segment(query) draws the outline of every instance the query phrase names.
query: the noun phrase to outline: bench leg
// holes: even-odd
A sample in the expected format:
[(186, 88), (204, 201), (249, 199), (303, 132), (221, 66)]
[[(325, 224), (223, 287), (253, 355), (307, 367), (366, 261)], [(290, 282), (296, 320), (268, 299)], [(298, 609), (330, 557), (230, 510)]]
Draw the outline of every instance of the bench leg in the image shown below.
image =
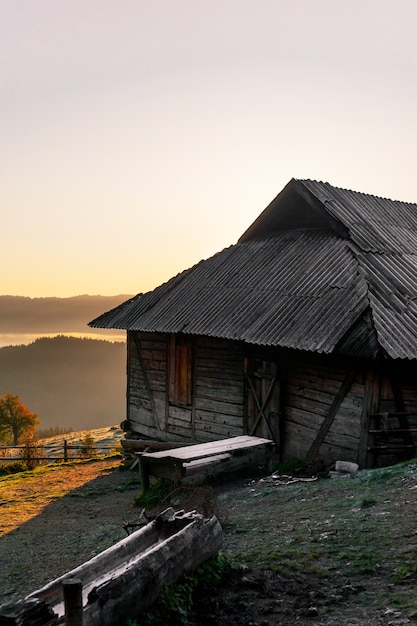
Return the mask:
[(140, 475), (142, 486), (143, 491), (144, 491), (148, 490), (150, 485), (149, 476), (148, 465), (147, 460), (143, 456), (139, 456), (139, 463)]

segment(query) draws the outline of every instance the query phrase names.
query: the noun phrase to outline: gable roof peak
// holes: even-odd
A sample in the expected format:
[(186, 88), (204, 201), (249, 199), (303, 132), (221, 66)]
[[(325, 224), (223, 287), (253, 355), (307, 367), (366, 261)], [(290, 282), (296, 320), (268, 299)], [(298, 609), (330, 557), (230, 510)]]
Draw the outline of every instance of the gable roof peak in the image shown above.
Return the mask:
[[(242, 243), (256, 239), (261, 239), (272, 236), (283, 231), (303, 229), (314, 230), (323, 230), (335, 232), (345, 238), (348, 233), (341, 223), (326, 209), (326, 200), (331, 201), (331, 195), (326, 193), (327, 183), (319, 183), (309, 180), (300, 180), (293, 178), (272, 201), (242, 235), (238, 241)], [(317, 188), (318, 193), (311, 192), (310, 187)]]
[(417, 359), (417, 204), (395, 201), (339, 188), (317, 181), (292, 179), (242, 236), (239, 242), (188, 269), (152, 291), (137, 297), (91, 322), (91, 327), (120, 328), (135, 331), (175, 334), (181, 332), (260, 345), (325, 353), (340, 353), (377, 359), (382, 354), (391, 359)]
[[(254, 239), (262, 239), (267, 236), (272, 236), (282, 231), (302, 228), (328, 230), (344, 238), (358, 239), (359, 231), (361, 231), (359, 239), (367, 238), (378, 239), (380, 233), (376, 234), (375, 229), (389, 230), (399, 229), (403, 232), (417, 232), (417, 204), (409, 203), (333, 186), (329, 183), (307, 179), (297, 179), (293, 178), (272, 201), (240, 238), (238, 242), (245, 242)], [(400, 238), (407, 238), (403, 233)]]

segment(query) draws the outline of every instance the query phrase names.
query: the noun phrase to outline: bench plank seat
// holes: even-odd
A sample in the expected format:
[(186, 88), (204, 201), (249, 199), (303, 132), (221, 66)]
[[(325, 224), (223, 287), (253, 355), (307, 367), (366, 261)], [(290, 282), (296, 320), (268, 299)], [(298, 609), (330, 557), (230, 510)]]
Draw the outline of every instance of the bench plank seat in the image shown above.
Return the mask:
[(152, 475), (170, 479), (177, 483), (184, 477), (197, 465), (202, 467), (205, 465), (219, 468), (226, 467), (222, 462), (242, 456), (242, 463), (236, 462), (232, 465), (238, 467), (249, 463), (254, 459), (267, 461), (272, 452), (273, 442), (272, 440), (247, 435), (230, 438), (155, 452), (137, 453), (139, 460), (142, 484), (144, 490), (149, 489), (149, 476)]

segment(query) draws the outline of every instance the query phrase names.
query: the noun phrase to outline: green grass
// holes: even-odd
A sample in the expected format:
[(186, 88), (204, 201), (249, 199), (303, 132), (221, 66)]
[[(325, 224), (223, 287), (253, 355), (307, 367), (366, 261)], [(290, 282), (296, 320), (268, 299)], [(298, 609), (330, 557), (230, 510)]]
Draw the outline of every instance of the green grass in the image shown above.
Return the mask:
[[(224, 527), (225, 533), (225, 549), (234, 558), (253, 567), (268, 568), (284, 573), (314, 571), (326, 576), (342, 567), (352, 576), (367, 575), (381, 568), (386, 569), (397, 576), (406, 576), (417, 568), (417, 539), (412, 518), (408, 517), (407, 509), (397, 505), (394, 511), (390, 500), (390, 492), (394, 490), (396, 498), (409, 495), (401, 485), (411, 478), (417, 482), (417, 466), (415, 461), (383, 469), (369, 470), (334, 480), (328, 479), (310, 483), (298, 483), (286, 486), (275, 486), (268, 483), (251, 491), (238, 491), (228, 497), (227, 523)], [(400, 551), (401, 533), (410, 535), (407, 544), (404, 554)], [(406, 531), (400, 531), (399, 526), (406, 527)], [(250, 549), (242, 549), (246, 544)]]
[(206, 560), (194, 573), (185, 573), (177, 583), (164, 588), (156, 601), (149, 610), (143, 613), (135, 619), (130, 619), (119, 626), (158, 626), (165, 624), (172, 626), (188, 625), (195, 600), (199, 596), (209, 594), (220, 585), (224, 576), (230, 569), (230, 561), (223, 553), (219, 553)]
[(171, 481), (161, 479), (151, 484), (149, 488), (145, 491), (140, 491), (135, 498), (135, 504), (145, 508), (149, 508), (167, 500), (167, 499), (176, 489)]

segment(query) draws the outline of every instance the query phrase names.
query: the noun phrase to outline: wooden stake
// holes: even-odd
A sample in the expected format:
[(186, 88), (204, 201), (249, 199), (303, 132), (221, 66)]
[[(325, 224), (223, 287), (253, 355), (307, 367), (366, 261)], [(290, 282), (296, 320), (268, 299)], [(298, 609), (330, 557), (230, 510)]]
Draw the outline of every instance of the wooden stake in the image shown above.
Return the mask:
[(65, 612), (65, 626), (83, 626), (83, 611), (82, 588), (82, 583), (80, 579), (76, 578), (67, 578), (62, 581)]

